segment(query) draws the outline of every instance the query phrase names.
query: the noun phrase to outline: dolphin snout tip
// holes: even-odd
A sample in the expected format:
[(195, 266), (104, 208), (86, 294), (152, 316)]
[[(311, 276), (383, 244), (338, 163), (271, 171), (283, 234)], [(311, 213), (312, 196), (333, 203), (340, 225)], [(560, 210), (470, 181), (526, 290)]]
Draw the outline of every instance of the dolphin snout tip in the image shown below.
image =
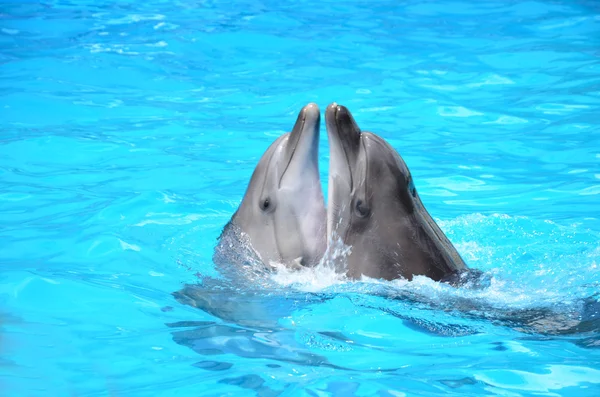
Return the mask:
[(308, 104), (302, 109), (302, 115), (304, 119), (310, 122), (317, 122), (320, 118), (320, 110), (317, 104), (313, 102), (312, 102)]
[(310, 102), (304, 107), (308, 110), (314, 110), (319, 111), (319, 109), (318, 105), (314, 102)]
[(345, 118), (352, 117), (350, 112), (347, 107), (344, 106), (337, 103), (338, 102), (332, 102), (327, 108), (326, 113), (333, 119), (337, 120), (341, 120)]
[(319, 107), (316, 103), (312, 102), (304, 106), (303, 110), (307, 115), (311, 115), (318, 114), (320, 111)]

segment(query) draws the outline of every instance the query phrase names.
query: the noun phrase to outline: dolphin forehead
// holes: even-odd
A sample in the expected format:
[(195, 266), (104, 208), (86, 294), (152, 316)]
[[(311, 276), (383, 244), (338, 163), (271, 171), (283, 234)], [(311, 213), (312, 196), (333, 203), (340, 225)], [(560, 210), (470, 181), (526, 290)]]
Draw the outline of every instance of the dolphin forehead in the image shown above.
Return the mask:
[(404, 176), (405, 180), (410, 178), (410, 170), (397, 150), (392, 147), (387, 141), (374, 133), (365, 131), (361, 135), (361, 139), (367, 153), (368, 162), (383, 162), (387, 163), (391, 170), (395, 170)]

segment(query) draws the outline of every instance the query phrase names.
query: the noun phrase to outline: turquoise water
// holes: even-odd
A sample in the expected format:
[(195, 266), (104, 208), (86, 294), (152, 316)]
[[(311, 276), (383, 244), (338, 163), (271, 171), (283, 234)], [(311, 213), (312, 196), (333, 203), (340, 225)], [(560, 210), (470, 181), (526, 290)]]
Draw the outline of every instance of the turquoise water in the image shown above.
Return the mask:
[[(581, 301), (600, 295), (600, 51), (600, 6), (595, 1), (343, 1), (150, 1), (140, 2), (3, 2), (0, 9), (0, 389), (3, 396), (191, 396), (203, 395), (382, 396), (424, 395), (597, 396), (600, 390), (600, 329)], [(360, 126), (384, 137), (403, 155), (424, 203), (470, 266), (486, 272), (489, 284), (481, 289), (453, 288), (419, 278), (412, 282), (351, 282), (320, 268), (298, 274), (282, 272), (235, 291), (209, 287), (197, 292), (212, 303), (202, 309), (178, 300), (172, 294), (206, 277), (219, 277), (212, 260), (216, 238), (239, 204), (256, 162), (273, 139), (291, 128), (301, 107), (312, 100), (323, 109), (333, 100), (350, 108)], [(324, 192), (327, 184), (328, 149), (322, 124), (320, 162)], [(525, 314), (541, 310), (547, 315), (533, 327)], [(586, 326), (568, 328), (565, 317)]]

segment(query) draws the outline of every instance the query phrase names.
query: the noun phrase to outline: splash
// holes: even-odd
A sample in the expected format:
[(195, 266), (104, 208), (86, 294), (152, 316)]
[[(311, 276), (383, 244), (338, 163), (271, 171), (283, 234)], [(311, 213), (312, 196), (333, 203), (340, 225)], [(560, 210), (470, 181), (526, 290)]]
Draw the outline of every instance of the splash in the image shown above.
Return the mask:
[(317, 266), (309, 268), (305, 267), (298, 269), (294, 269), (279, 263), (271, 263), (275, 271), (270, 277), (274, 282), (283, 287), (291, 287), (302, 292), (318, 292), (339, 284), (345, 283), (349, 281), (345, 275), (346, 265), (346, 258), (351, 254), (351, 247), (344, 244), (340, 237), (334, 233), (330, 240), (327, 248), (325, 254)]

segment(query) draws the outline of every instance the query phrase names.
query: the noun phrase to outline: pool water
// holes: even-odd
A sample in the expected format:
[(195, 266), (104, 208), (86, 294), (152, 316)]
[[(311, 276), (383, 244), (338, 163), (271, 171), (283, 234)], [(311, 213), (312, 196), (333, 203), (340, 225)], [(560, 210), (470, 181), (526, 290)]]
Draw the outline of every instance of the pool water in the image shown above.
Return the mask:
[[(597, 1), (259, 1), (72, 1), (4, 2), (0, 7), (0, 384), (1, 396), (336, 396), (491, 395), (514, 396), (600, 396), (600, 327), (596, 313), (600, 291), (600, 7)], [(454, 288), (417, 277), (413, 282), (348, 281), (324, 265), (298, 273), (281, 270), (241, 287), (223, 286), (212, 258), (217, 237), (239, 204), (257, 160), (275, 138), (292, 127), (300, 108), (313, 100), (323, 109), (333, 100), (350, 108), (360, 126), (387, 139), (406, 160), (424, 204), (470, 266), (485, 272), (484, 286)], [(323, 122), (319, 157), (323, 184), (327, 192), (328, 147)]]

